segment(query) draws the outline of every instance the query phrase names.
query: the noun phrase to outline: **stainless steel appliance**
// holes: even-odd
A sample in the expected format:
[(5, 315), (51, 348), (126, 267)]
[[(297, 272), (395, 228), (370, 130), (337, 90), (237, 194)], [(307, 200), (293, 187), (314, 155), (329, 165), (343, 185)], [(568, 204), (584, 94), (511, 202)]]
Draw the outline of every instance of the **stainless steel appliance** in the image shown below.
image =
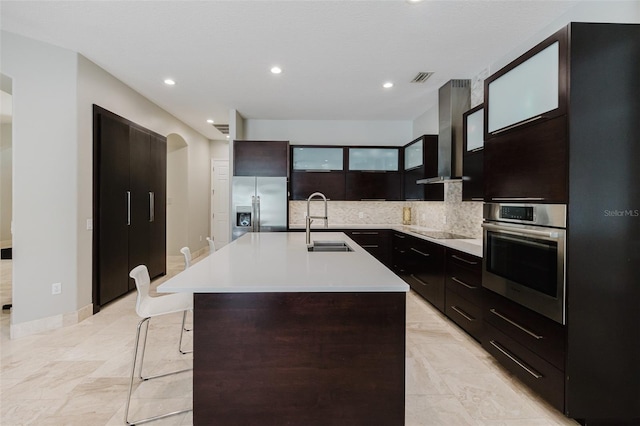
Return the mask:
[(506, 204), (486, 203), (484, 207), (483, 240), (483, 286), (561, 324), (565, 324), (565, 289), (566, 205), (522, 204), (510, 203)]
[(248, 232), (281, 232), (287, 230), (287, 177), (280, 177), (234, 176), (232, 182), (232, 241)]

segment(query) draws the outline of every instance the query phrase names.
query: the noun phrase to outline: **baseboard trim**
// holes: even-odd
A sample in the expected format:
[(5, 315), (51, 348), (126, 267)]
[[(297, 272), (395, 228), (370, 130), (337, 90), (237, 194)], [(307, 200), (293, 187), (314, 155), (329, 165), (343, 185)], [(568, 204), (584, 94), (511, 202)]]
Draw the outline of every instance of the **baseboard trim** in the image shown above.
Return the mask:
[(31, 321), (10, 325), (10, 339), (16, 339), (47, 331), (53, 330), (77, 324), (93, 315), (93, 305), (89, 304), (74, 312), (56, 315)]

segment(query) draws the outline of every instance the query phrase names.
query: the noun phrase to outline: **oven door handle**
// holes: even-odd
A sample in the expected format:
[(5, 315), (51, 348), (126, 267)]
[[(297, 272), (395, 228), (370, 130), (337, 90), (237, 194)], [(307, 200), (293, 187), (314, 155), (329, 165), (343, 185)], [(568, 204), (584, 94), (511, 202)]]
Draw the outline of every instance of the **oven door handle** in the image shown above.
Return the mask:
[(502, 226), (490, 224), (483, 223), (481, 226), (486, 229), (512, 235), (521, 236), (538, 236), (550, 238), (557, 239), (561, 237), (560, 232), (552, 231), (542, 231), (526, 229), (521, 229), (519, 228), (516, 230)]

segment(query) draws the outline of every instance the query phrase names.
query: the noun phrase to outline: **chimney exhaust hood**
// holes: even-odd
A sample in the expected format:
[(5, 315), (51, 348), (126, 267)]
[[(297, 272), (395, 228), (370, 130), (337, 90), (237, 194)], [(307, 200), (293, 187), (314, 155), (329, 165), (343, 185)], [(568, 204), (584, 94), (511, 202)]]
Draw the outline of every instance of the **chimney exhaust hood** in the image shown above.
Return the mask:
[(428, 184), (449, 182), (462, 180), (463, 132), (463, 115), (470, 107), (470, 80), (466, 79), (451, 80), (440, 88), (438, 97), (439, 103), (438, 107), (439, 113), (438, 158), (438, 176), (417, 180), (417, 184)]

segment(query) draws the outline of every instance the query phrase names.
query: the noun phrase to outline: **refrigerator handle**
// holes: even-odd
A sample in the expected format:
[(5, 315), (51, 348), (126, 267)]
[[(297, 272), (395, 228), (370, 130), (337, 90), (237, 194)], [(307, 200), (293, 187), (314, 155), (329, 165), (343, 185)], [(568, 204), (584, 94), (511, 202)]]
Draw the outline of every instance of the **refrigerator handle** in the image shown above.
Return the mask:
[(260, 203), (260, 196), (255, 196), (254, 199), (254, 209), (255, 219), (253, 223), (254, 223), (254, 232), (260, 232), (261, 223), (260, 212), (261, 208)]

